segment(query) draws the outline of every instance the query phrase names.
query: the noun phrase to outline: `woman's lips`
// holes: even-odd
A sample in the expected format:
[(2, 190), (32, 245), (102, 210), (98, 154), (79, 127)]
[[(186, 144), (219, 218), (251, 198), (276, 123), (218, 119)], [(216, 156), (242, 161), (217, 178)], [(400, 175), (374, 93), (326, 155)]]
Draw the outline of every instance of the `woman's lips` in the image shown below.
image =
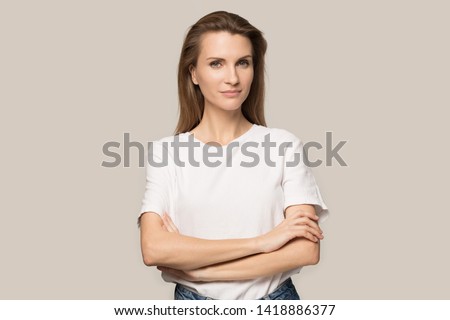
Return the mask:
[(225, 96), (230, 98), (237, 97), (240, 93), (242, 91), (238, 90), (228, 90), (226, 91), (222, 91), (221, 93)]

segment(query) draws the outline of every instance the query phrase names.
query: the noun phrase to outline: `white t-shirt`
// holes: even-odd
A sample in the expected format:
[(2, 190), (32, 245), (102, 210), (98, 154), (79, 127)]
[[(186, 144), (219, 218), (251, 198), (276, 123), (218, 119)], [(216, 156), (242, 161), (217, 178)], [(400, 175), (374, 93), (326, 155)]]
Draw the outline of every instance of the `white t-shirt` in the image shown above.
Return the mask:
[[(149, 148), (146, 175), (146, 187), (140, 214), (144, 212), (168, 213), (182, 235), (206, 239), (230, 239), (256, 237), (270, 231), (284, 219), (284, 211), (288, 206), (298, 204), (314, 204), (321, 223), (329, 214), (318, 187), (309, 167), (304, 164), (303, 144), (295, 135), (284, 129), (270, 128), (254, 124), (248, 131), (225, 146), (206, 144), (195, 138), (193, 134), (187, 133), (166, 137), (154, 142)], [(202, 295), (217, 299), (258, 299), (271, 292), (288, 277), (299, 272), (301, 268), (296, 268), (287, 272), (250, 280), (206, 282), (199, 283), (178, 279), (163, 272), (162, 277), (166, 282), (175, 282), (185, 285)], [(263, 142), (271, 141), (272, 146)]]

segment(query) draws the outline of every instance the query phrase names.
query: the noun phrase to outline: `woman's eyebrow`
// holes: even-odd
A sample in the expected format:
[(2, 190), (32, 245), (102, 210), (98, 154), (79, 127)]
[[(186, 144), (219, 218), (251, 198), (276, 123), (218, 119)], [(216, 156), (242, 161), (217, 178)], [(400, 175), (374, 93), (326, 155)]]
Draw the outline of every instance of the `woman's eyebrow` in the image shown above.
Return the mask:
[[(205, 60), (208, 60), (212, 59), (217, 60), (225, 60), (224, 58), (214, 57), (210, 57)], [(238, 58), (238, 60), (246, 58), (252, 58), (252, 55), (248, 55)]]

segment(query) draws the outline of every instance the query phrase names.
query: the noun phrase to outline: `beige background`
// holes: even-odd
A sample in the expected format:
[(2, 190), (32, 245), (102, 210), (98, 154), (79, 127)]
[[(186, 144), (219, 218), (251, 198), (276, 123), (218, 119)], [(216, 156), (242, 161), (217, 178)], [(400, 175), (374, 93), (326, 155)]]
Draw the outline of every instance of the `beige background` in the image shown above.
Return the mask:
[[(136, 219), (144, 189), (144, 169), (138, 167), (137, 151), (132, 149), (131, 167), (103, 168), (100, 163), (112, 160), (101, 153), (103, 144), (109, 141), (123, 142), (124, 133), (130, 133), (131, 140), (143, 143), (172, 134), (177, 120), (176, 70), (182, 40), (188, 27), (205, 14), (218, 9), (239, 13), (264, 32), (269, 44), (267, 56), (267, 118), (269, 126), (288, 129), (305, 141), (325, 142), (325, 132), (333, 131), (334, 144), (341, 140), (348, 140), (340, 153), (349, 167), (321, 165), (313, 170), (332, 216), (322, 225), (326, 237), (322, 244), (322, 259), (319, 265), (305, 268), (293, 278), (303, 299), (450, 299), (449, 260), (448, 254), (450, 214), (447, 204), (449, 171), (448, 123), (450, 58), (448, 1), (105, 1), (2, 1), (0, 5), (1, 170), (0, 267), (0, 299), (172, 299), (173, 285), (163, 282), (157, 269), (145, 267), (141, 260)], [(323, 158), (325, 153), (317, 152), (315, 156)]]

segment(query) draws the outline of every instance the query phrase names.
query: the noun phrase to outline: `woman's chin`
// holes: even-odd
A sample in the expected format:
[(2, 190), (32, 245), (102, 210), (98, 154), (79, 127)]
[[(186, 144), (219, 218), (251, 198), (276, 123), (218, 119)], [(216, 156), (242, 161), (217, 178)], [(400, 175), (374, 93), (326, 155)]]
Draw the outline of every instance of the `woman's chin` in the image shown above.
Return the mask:
[(240, 110), (242, 104), (235, 104), (231, 105), (225, 105), (219, 106), (220, 109), (224, 111), (231, 111), (229, 112), (233, 111)]

